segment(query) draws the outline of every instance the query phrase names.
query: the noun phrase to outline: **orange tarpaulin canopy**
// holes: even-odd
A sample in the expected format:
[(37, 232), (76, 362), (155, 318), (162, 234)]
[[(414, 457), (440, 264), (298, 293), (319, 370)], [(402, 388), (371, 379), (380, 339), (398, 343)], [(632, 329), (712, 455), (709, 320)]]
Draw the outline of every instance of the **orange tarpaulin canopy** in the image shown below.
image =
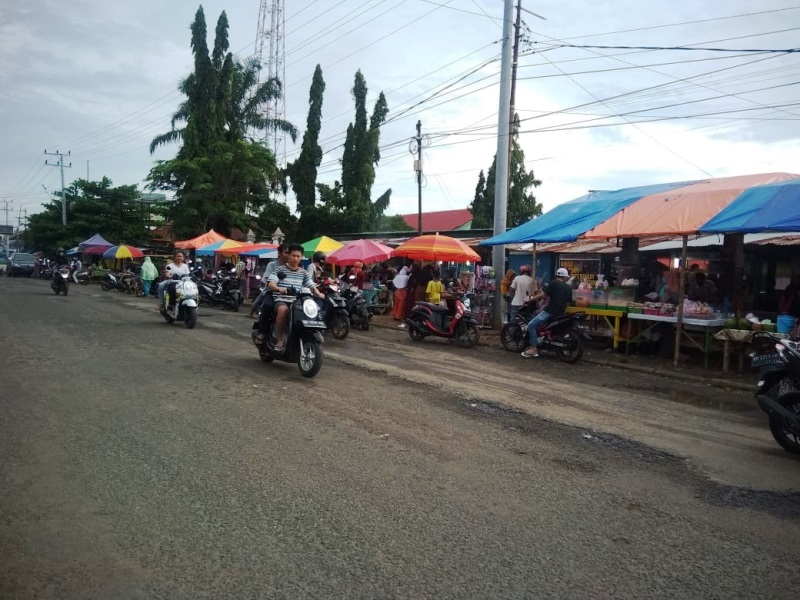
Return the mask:
[(610, 218), (585, 233), (584, 238), (594, 238), (639, 237), (661, 235), (687, 235), (696, 233), (701, 227), (750, 187), (784, 181), (798, 177), (787, 173), (768, 173), (764, 174), (717, 178), (701, 181), (660, 193), (646, 196), (623, 209)]
[(182, 249), (192, 250), (204, 247), (227, 239), (226, 237), (216, 232), (212, 228), (207, 232), (194, 238), (175, 242), (174, 246), (177, 248)]

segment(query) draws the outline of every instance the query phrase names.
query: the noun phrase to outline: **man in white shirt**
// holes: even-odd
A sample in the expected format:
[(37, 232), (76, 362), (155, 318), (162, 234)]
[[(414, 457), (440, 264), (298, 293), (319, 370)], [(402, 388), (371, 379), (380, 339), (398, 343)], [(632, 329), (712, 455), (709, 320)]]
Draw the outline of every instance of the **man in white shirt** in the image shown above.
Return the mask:
[(528, 265), (522, 265), (519, 270), (520, 274), (515, 277), (511, 283), (510, 288), (513, 293), (513, 297), (511, 301), (510, 314), (510, 322), (514, 320), (520, 309), (524, 304), (527, 298), (532, 294), (534, 283), (531, 273), (531, 267)]

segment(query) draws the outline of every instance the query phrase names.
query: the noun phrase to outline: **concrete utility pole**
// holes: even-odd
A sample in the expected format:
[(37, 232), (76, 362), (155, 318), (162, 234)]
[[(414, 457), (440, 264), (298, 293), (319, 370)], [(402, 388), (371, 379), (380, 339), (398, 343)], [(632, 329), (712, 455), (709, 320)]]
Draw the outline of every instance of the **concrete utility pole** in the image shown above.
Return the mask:
[(12, 203), (13, 205), (13, 200), (10, 201), (6, 199), (3, 199), (5, 214), (5, 225), (8, 226), (9, 224), (9, 207)]
[(418, 193), (418, 234), (422, 235), (423, 231), (422, 222), (422, 145), (421, 124), (421, 120), (419, 120), (416, 126), (417, 132), (416, 140), (418, 157), (415, 163), (415, 169), (417, 173)]
[[(68, 166), (64, 164), (64, 154), (59, 152), (58, 150), (54, 153), (50, 153), (45, 150), (43, 154), (51, 156), (58, 156), (59, 158), (58, 163), (50, 163), (46, 160), (45, 165), (59, 167), (61, 172), (61, 189), (62, 211), (62, 225), (67, 226), (67, 215), (64, 176), (64, 171), (65, 165), (68, 169), (72, 167), (71, 161)], [(68, 151), (67, 156), (71, 156), (71, 152)]]
[[(512, 37), (514, 0), (504, 0), (503, 34), (500, 89), (499, 98), (496, 174), (493, 235), (498, 236), (506, 231), (508, 194), (510, 145), (510, 127), (511, 119), (510, 112), (512, 49), (513, 42)], [(498, 283), (503, 274), (505, 263), (505, 245), (493, 246), (492, 262), (495, 272), (495, 279)], [(500, 286), (496, 285), (494, 296), (494, 306), (492, 322), (493, 327), (499, 330), (502, 326), (503, 307)]]

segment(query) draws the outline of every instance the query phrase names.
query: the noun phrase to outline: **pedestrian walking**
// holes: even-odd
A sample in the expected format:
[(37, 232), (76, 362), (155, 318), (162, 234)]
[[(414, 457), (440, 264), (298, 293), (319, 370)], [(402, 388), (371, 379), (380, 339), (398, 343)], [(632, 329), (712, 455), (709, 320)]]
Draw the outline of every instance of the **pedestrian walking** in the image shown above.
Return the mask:
[(410, 267), (404, 265), (391, 281), (394, 288), (394, 292), (392, 308), (392, 315), (395, 321), (401, 321), (405, 318), (406, 304), (407, 288), (410, 270)]
[(143, 284), (143, 295), (147, 298), (150, 294), (150, 290), (152, 283), (158, 276), (158, 271), (156, 267), (149, 256), (145, 256), (141, 269), (141, 277)]

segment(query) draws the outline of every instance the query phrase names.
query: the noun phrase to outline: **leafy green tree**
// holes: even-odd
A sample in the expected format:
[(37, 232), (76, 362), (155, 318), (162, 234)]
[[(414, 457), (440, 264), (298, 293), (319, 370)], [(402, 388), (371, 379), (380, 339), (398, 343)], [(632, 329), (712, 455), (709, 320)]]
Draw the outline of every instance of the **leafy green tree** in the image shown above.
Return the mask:
[(198, 10), (191, 28), (191, 45), (194, 58), (194, 71), (180, 83), (179, 90), (187, 97), (173, 116), (170, 131), (156, 137), (151, 144), (151, 153), (161, 145), (179, 141), (181, 146), (173, 160), (158, 161), (148, 176), (149, 188), (173, 191), (176, 198), (171, 215), (174, 230), (179, 237), (189, 237), (211, 228), (228, 235), (233, 227), (245, 228), (253, 224), (251, 214), (256, 214), (275, 201), (271, 196), (270, 186), (279, 180), (279, 172), (273, 153), (261, 144), (248, 138), (248, 132), (262, 133), (270, 129), (283, 131), (296, 138), (296, 130), (289, 122), (263, 117), (263, 106), (282, 94), (281, 82), (273, 78), (260, 85), (257, 80), (261, 65), (255, 60), (237, 61), (229, 51), (227, 15), (223, 12), (217, 22), (214, 47), (210, 55), (206, 39), (207, 31), (202, 5)]
[(375, 178), (375, 167), (380, 159), (379, 143), (381, 126), (385, 121), (389, 111), (384, 94), (380, 93), (369, 119), (366, 108), (367, 84), (360, 70), (356, 74), (352, 91), (355, 104), (355, 118), (347, 130), (342, 159), (342, 177), (333, 187), (323, 184), (316, 185), (320, 195), (320, 203), (315, 212), (316, 223), (325, 229), (317, 231), (328, 233), (348, 233), (374, 230), (389, 204), (391, 193), (390, 188), (373, 201), (371, 193)]
[(45, 205), (43, 211), (30, 217), (24, 239), (26, 246), (53, 253), (58, 247), (69, 248), (98, 232), (111, 242), (138, 245), (148, 242), (150, 236), (148, 226), (151, 207), (140, 203), (140, 194), (135, 185), (112, 187), (112, 181), (105, 177), (100, 181), (77, 180), (64, 191), (67, 202), (67, 227), (62, 226), (61, 192), (54, 193), (54, 199)]
[[(536, 178), (533, 171), (528, 171), (525, 166), (525, 155), (518, 141), (516, 126), (512, 140), (510, 175), (510, 186), (507, 210), (507, 224), (509, 228), (518, 226), (542, 214), (542, 205), (536, 201), (535, 196), (529, 190), (541, 185), (541, 181)], [(470, 208), (473, 215), (473, 228), (480, 229), (491, 229), (494, 224), (494, 202), (495, 196), (496, 162), (496, 155), (484, 180), (483, 170), (480, 172), (476, 193)]]
[(413, 231), (414, 229), (407, 224), (402, 215), (382, 215), (377, 222), (375, 230), (377, 232), (398, 232)]

